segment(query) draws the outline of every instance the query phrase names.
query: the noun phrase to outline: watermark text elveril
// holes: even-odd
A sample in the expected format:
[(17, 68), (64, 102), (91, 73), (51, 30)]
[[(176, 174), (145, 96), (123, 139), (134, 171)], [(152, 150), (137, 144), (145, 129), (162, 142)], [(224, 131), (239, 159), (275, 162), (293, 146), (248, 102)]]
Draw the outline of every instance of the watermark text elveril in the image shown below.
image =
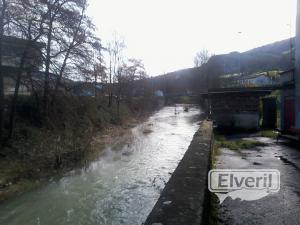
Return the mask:
[(220, 205), (227, 197), (231, 197), (233, 200), (238, 199), (244, 201), (252, 201), (260, 199), (270, 194), (277, 193), (280, 189), (280, 173), (278, 170), (270, 169), (215, 169), (208, 172), (208, 189), (217, 195), (220, 201)]

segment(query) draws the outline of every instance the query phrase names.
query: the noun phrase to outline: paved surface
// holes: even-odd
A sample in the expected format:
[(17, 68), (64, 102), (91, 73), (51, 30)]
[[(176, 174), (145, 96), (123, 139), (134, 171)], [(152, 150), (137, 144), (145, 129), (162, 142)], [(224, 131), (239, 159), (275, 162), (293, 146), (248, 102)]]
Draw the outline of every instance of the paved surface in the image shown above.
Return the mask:
[(204, 211), (207, 199), (206, 200), (207, 188), (207, 175), (210, 164), (210, 157), (212, 126), (211, 122), (204, 121), (201, 127), (194, 136), (193, 140), (179, 165), (166, 185), (159, 199), (146, 221), (144, 225), (200, 225), (206, 214)]
[(276, 144), (276, 142), (271, 139), (265, 138), (252, 138), (268, 144), (267, 146), (249, 150), (242, 150), (239, 152), (226, 149), (221, 149), (221, 153), (218, 159), (217, 168), (236, 169), (244, 168), (269, 169), (278, 169), (281, 174), (281, 188), (279, 192), (268, 196), (259, 200), (253, 201), (241, 201), (240, 199), (232, 200), (231, 198), (227, 198), (220, 207), (218, 212), (219, 224), (238, 225), (300, 225), (300, 149), (296, 149), (297, 145), (292, 147), (283, 143)]

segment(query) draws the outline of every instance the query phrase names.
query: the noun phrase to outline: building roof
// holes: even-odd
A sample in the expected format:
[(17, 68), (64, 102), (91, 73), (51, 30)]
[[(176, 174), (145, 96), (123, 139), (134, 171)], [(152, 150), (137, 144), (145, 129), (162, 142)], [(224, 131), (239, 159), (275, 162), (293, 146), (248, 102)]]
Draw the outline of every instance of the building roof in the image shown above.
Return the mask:
[[(5, 36), (3, 37), (3, 41), (5, 44), (9, 44), (16, 45), (14, 46), (20, 45), (24, 46), (26, 43), (30, 42), (29, 40), (16, 37), (12, 36)], [(36, 47), (40, 48), (44, 48), (46, 46), (45, 43), (41, 42), (35, 42), (33, 43), (37, 46)]]

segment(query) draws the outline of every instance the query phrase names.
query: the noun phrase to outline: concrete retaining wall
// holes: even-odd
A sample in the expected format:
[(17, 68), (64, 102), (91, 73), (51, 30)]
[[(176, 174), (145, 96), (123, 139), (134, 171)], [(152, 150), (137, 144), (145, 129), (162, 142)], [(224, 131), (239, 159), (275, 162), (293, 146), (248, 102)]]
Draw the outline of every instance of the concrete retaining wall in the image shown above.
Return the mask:
[(208, 202), (207, 177), (210, 165), (210, 160), (212, 140), (212, 123), (209, 121), (204, 121), (202, 124), (200, 129), (196, 132), (192, 141), (187, 151), (165, 187), (160, 197), (146, 220), (145, 225), (196, 225), (205, 224), (208, 217)]
[(218, 126), (221, 127), (230, 127), (238, 129), (253, 130), (251, 129), (255, 130), (259, 129), (259, 113), (257, 112), (242, 112), (240, 113), (217, 113), (213, 114), (213, 120), (217, 121)]

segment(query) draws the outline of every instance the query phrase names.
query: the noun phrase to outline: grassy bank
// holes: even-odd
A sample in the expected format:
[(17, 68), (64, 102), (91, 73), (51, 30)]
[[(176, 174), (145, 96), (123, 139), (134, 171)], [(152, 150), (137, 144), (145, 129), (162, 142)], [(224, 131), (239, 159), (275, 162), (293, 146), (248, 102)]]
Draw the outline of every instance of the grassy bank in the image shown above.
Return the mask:
[(249, 149), (261, 146), (265, 146), (265, 144), (261, 142), (252, 140), (242, 139), (229, 139), (224, 136), (220, 135), (215, 135), (215, 147), (216, 149), (223, 148), (227, 148), (231, 150), (238, 151), (242, 149)]
[(0, 153), (0, 202), (16, 194), (33, 188), (47, 180), (50, 177), (61, 174), (76, 167), (84, 165), (88, 159), (93, 156), (95, 150), (100, 151), (102, 146), (106, 144), (104, 140), (110, 140), (109, 136), (119, 135), (152, 112), (157, 109), (158, 105), (155, 99), (133, 99), (130, 104), (123, 102), (118, 109), (115, 103), (109, 108), (106, 99), (99, 99), (83, 97), (63, 97), (56, 101), (56, 105), (50, 113), (47, 121), (43, 123), (38, 123), (38, 115), (35, 114), (35, 107), (32, 103), (32, 99), (28, 98), (20, 101), (17, 112), (17, 117), (15, 130), (13, 139), (6, 142), (3, 146)]
[(275, 139), (278, 137), (278, 132), (277, 132), (273, 130), (263, 130), (262, 132), (261, 130), (261, 135), (262, 137), (266, 137), (270, 138)]

